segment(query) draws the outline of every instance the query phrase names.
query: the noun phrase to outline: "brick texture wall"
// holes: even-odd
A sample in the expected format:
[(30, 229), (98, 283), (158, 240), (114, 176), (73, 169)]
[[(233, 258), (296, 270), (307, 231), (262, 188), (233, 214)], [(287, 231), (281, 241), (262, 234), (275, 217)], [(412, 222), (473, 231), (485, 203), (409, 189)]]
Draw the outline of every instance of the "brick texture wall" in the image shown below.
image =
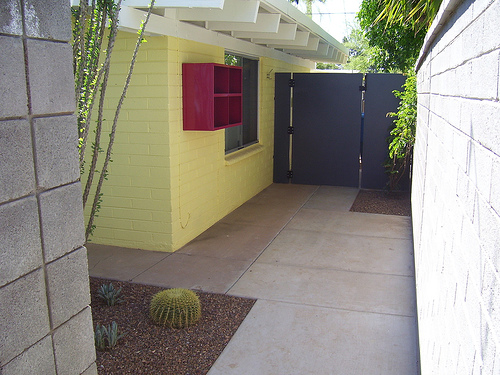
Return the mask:
[(500, 374), (500, 107), (499, 98), (500, 40), (500, 1), (455, 1), (445, 0), (427, 38), (418, 66), (418, 121), (413, 174), (412, 201), (419, 331), (422, 374)]
[[(224, 63), (224, 47), (168, 36), (147, 36), (147, 42), (141, 46), (128, 94), (121, 111), (109, 176), (103, 187), (103, 202), (91, 241), (100, 244), (164, 251), (177, 250), (229, 213), (272, 183), (274, 136), (274, 71), (295, 71), (310, 72), (308, 68), (265, 57), (260, 58), (259, 107), (259, 144), (225, 156), (225, 131), (184, 131), (182, 112), (182, 63)], [(116, 43), (112, 60), (107, 119), (113, 119), (111, 109), (116, 107), (137, 35), (133, 33), (121, 32)]]
[[(148, 37), (147, 42), (141, 45), (127, 95), (120, 113), (108, 178), (103, 185), (103, 204), (95, 221), (96, 229), (91, 241), (128, 247), (148, 248), (154, 250), (165, 250), (165, 243), (171, 242), (171, 232), (169, 220), (171, 210), (169, 196), (170, 172), (168, 156), (169, 146), (167, 120), (169, 116), (168, 93), (168, 66), (166, 60), (168, 37)], [(107, 148), (108, 134), (123, 87), (137, 39), (137, 33), (119, 32), (112, 56), (110, 81), (108, 85), (104, 127), (102, 141)], [(88, 215), (92, 202), (89, 198), (84, 212)], [(90, 165), (91, 152), (89, 147), (86, 154), (87, 161), (86, 165)], [(86, 182), (87, 175), (83, 174), (82, 181)], [(95, 135), (90, 132), (89, 139)]]
[(72, 66), (72, 49), (68, 42), (71, 37), (70, 8), (67, 0), (7, 0), (0, 2), (0, 369), (1, 375), (58, 374), (97, 374), (90, 307), (86, 250), (84, 246), (83, 217), (78, 165), (77, 134)]

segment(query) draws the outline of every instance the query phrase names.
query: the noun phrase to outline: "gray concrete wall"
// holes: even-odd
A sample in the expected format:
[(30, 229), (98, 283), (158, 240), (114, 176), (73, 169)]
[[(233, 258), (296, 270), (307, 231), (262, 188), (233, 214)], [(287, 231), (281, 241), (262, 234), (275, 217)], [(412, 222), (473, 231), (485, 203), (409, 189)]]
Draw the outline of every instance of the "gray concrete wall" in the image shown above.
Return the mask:
[(500, 58), (500, 0), (461, 1), (444, 0), (440, 12), (429, 33), (418, 66), (418, 121), (413, 174), (412, 200), (419, 330), (422, 374), (500, 374), (500, 366), (500, 113), (499, 80)]
[(84, 246), (83, 218), (78, 165), (77, 138), (72, 61), (70, 8), (68, 0), (0, 0), (0, 371), (3, 375), (36, 374), (97, 374), (90, 307), (86, 250)]

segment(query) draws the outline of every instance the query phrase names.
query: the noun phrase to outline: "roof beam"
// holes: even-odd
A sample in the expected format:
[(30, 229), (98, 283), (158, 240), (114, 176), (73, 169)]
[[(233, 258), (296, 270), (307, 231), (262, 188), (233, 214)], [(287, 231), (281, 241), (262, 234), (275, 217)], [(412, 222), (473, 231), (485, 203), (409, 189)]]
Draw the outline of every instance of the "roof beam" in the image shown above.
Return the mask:
[(183, 21), (209, 21), (242, 22), (247, 22), (256, 23), (258, 11), (260, 3), (260, 0), (225, 0), (223, 9), (205, 9), (193, 8), (189, 9), (185, 8), (179, 8), (177, 11), (177, 19)]
[[(225, 0), (155, 0), (154, 8), (159, 8), (167, 7), (171, 8), (214, 8), (223, 9)], [(127, 0), (123, 2), (122, 6), (139, 7), (149, 7), (150, 0)]]
[(316, 51), (318, 50), (320, 39), (312, 35), (310, 35), (306, 46), (294, 46), (293, 50), (295, 50)]
[(309, 56), (314, 53), (314, 56), (320, 56), (327, 57), (329, 52), (329, 48), (334, 48), (328, 46), (330, 45), (322, 43), (319, 43), (319, 44), (316, 49), (312, 50), (302, 49), (284, 49), (283, 52), (299, 56)]
[[(120, 10), (119, 25), (122, 28), (128, 29), (136, 33), (140, 28), (147, 15), (147, 12), (125, 6)], [(153, 14), (151, 14), (145, 31), (147, 35), (171, 35), (174, 31), (173, 25), (167, 18)]]
[(297, 28), (297, 24), (290, 24), (280, 23), (277, 33), (259, 32), (233, 32), (232, 35), (237, 38), (265, 39), (269, 39), (294, 40), (296, 36)]
[(292, 48), (295, 46), (307, 46), (309, 38), (310, 32), (296, 31), (296, 38), (293, 40), (275, 40), (267, 38), (265, 39), (253, 39), (252, 42), (258, 44), (265, 44), (272, 48)]
[(211, 21), (207, 22), (207, 28), (211, 30), (222, 31), (230, 31), (253, 32), (271, 32), (273, 33), (278, 32), (281, 16), (280, 14), (272, 14), (258, 13), (256, 22), (243, 22)]

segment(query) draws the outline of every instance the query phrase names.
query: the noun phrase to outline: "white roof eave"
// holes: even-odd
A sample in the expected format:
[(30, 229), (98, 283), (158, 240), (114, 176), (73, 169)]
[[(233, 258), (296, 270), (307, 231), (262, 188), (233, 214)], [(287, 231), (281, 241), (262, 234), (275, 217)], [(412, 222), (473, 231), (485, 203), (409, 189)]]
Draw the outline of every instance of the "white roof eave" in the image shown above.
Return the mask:
[[(303, 59), (319, 62), (345, 63), (349, 50), (324, 30), (311, 19), (286, 0), (155, 0), (155, 13), (150, 20), (146, 30), (151, 35), (179, 35), (179, 30), (184, 29), (183, 24), (189, 25), (191, 31), (193, 24), (202, 25), (200, 33), (190, 33), (190, 39), (197, 40), (198, 35), (202, 35), (206, 40), (206, 34), (202, 30), (220, 35), (223, 33), (223, 40), (228, 36), (245, 42), (252, 43), (260, 48), (264, 46)], [(120, 27), (126, 29), (137, 30), (144, 16), (144, 9), (149, 6), (150, 0), (128, 0), (123, 2), (120, 19)], [(79, 0), (70, 0), (72, 5), (78, 5)], [(293, 38), (290, 33), (293, 29), (297, 29)]]

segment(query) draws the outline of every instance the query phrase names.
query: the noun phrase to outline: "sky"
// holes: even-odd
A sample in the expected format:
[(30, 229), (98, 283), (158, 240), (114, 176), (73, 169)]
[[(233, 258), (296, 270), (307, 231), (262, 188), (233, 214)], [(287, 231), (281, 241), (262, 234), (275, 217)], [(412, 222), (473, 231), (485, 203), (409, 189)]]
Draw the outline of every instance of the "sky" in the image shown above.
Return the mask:
[[(356, 14), (359, 10), (362, 0), (325, 0), (324, 4), (318, 1), (313, 2), (313, 20), (332, 36), (340, 42), (342, 42), (344, 36), (347, 36), (350, 32), (351, 25), (353, 25)], [(299, 1), (299, 9), (305, 12), (306, 7), (304, 1)]]

